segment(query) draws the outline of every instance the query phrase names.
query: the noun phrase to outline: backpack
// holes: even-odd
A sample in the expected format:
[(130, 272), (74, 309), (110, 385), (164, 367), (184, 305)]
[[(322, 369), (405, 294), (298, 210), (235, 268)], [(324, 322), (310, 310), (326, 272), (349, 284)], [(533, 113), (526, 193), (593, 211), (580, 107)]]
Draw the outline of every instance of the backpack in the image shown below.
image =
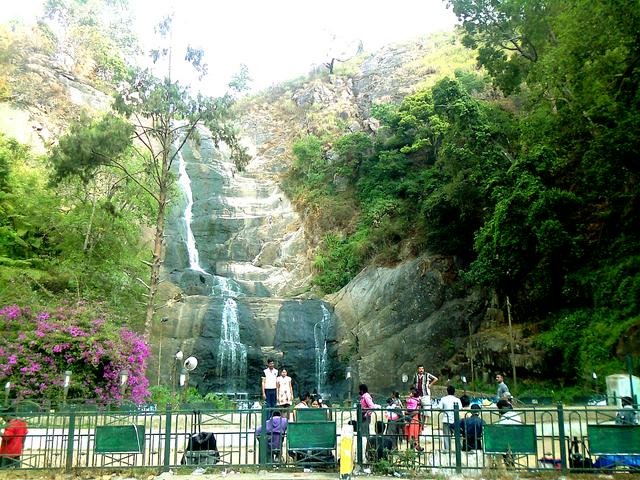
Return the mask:
[[(188, 440), (184, 454), (181, 461), (182, 465), (212, 465), (217, 463), (220, 459), (220, 455), (217, 449), (217, 444), (215, 436), (212, 432), (201, 432), (201, 412), (193, 412), (192, 423), (192, 429), (193, 433)], [(196, 427), (198, 431), (195, 433)]]

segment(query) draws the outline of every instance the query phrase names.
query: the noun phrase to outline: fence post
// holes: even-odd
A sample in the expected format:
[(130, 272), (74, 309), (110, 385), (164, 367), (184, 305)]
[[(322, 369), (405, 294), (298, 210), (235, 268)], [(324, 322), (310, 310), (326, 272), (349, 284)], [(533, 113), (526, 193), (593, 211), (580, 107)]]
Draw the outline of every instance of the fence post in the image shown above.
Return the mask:
[(266, 426), (268, 414), (268, 408), (265, 404), (261, 410), (262, 413), (261, 418), (261, 432), (259, 440), (259, 461), (260, 465), (265, 465), (267, 462), (267, 437)]
[(462, 473), (461, 448), (460, 423), (460, 413), (458, 404), (456, 403), (454, 406), (454, 437), (456, 452), (455, 451), (456, 471), (458, 474)]
[(71, 405), (69, 408), (69, 421), (67, 446), (66, 455), (66, 461), (65, 472), (70, 473), (73, 466), (73, 458), (75, 438), (75, 420), (76, 418), (75, 405)]
[(362, 433), (363, 425), (362, 408), (360, 403), (358, 401), (356, 408), (357, 418), (356, 422), (357, 426), (357, 443), (356, 450), (357, 454), (356, 458), (359, 466), (362, 466), (363, 462), (362, 441)]
[(163, 472), (167, 472), (170, 470), (171, 456), (171, 442), (172, 420), (172, 411), (171, 404), (167, 403), (166, 407), (165, 422), (165, 432), (164, 447), (163, 468)]
[(567, 463), (566, 440), (565, 435), (564, 412), (562, 402), (559, 402), (557, 406), (558, 418), (558, 430), (560, 439), (559, 446), (560, 450), (561, 470), (562, 474), (565, 475), (568, 473)]

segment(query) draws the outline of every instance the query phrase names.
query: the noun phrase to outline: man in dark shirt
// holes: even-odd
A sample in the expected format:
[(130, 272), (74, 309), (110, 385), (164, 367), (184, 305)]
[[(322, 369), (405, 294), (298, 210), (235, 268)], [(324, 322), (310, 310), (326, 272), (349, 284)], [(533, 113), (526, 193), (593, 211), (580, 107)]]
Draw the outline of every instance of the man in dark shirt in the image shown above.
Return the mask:
[(479, 416), (479, 411), (481, 407), (476, 404), (470, 406), (471, 415), (461, 420), (460, 425), (460, 429), (462, 437), (462, 449), (466, 451), (477, 450), (482, 450), (482, 437), (484, 422)]

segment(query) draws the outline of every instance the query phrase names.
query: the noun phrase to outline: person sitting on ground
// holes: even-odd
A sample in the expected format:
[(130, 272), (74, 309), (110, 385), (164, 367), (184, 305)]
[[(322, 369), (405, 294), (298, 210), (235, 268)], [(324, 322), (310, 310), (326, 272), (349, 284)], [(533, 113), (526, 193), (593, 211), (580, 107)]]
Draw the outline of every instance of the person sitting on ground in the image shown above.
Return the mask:
[[(287, 419), (282, 417), (280, 411), (273, 411), (272, 417), (266, 421), (267, 446), (271, 460), (276, 461), (279, 459), (283, 438), (287, 429), (288, 423)], [(256, 438), (259, 438), (262, 432), (262, 425), (259, 425), (255, 431)]]
[(384, 427), (384, 421), (377, 421), (375, 425), (375, 435), (370, 437), (367, 443), (366, 452), (366, 458), (369, 463), (373, 463), (387, 459), (389, 454), (394, 448), (394, 444), (393, 439), (386, 435), (383, 435)]
[(460, 421), (460, 430), (462, 437), (462, 449), (466, 451), (477, 450), (482, 450), (482, 441), (483, 427), (485, 423), (479, 416), (479, 412), (481, 408), (480, 405), (474, 404), (469, 406), (471, 414)]
[(13, 409), (7, 409), (0, 414), (1, 423), (4, 429), (0, 445), (0, 468), (20, 468), (20, 458), (23, 452), (25, 438), (28, 432), (27, 423), (23, 420), (16, 417)]
[(632, 397), (626, 396), (621, 398), (621, 402), (622, 408), (617, 412), (616, 416), (615, 423), (619, 425), (636, 425), (640, 424), (640, 417), (634, 408)]

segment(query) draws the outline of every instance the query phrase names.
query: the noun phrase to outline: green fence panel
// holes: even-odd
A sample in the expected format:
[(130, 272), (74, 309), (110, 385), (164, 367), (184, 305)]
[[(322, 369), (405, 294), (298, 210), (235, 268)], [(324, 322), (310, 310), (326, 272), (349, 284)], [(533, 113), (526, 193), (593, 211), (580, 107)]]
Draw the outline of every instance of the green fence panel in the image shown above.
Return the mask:
[(297, 409), (295, 412), (295, 416), (296, 422), (316, 422), (329, 421), (328, 417), (330, 413), (327, 409), (321, 408), (304, 408), (302, 409)]
[(589, 425), (588, 430), (589, 448), (592, 455), (622, 454), (631, 455), (640, 455), (640, 426), (626, 425)]
[(100, 454), (109, 453), (140, 453), (144, 450), (145, 433), (145, 429), (144, 425), (105, 425), (103, 426), (97, 426), (95, 432), (95, 452)]
[(298, 449), (334, 449), (336, 446), (336, 426), (335, 422), (319, 422), (315, 423), (307, 422), (302, 423), (294, 422), (289, 424), (287, 432), (288, 446), (289, 450)]
[(492, 425), (486, 425), (483, 430), (484, 439), (485, 453), (493, 454), (510, 452), (514, 454), (537, 454), (536, 435), (535, 425), (504, 425), (494, 424)]

